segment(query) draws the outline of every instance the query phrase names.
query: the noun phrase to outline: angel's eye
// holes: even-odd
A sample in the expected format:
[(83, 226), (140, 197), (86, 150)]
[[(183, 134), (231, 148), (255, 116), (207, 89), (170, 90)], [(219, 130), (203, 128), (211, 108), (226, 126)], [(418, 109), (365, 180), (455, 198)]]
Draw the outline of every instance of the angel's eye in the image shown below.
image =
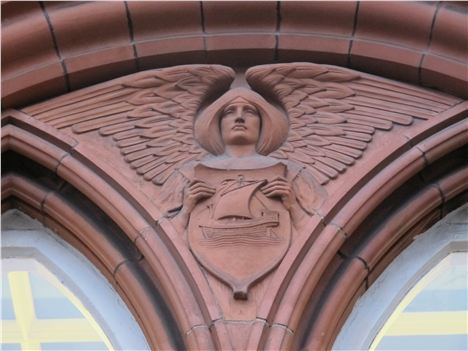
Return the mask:
[(233, 108), (228, 108), (223, 111), (223, 115), (226, 115), (231, 114), (235, 111), (234, 110)]
[(246, 107), (245, 112), (250, 114), (257, 115), (257, 111), (251, 108), (247, 108)]

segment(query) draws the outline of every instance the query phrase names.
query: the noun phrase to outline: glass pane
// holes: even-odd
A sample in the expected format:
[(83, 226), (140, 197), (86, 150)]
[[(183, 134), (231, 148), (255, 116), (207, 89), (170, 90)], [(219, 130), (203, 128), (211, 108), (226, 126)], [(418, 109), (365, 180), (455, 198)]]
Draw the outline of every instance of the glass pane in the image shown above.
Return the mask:
[(407, 294), (400, 303), (372, 343), (370, 350), (468, 350), (468, 253), (464, 252), (451, 253), (426, 274)]
[(42, 343), (41, 346), (42, 351), (99, 351), (103, 351), (108, 350), (104, 343), (94, 342), (76, 342), (74, 343)]
[(10, 287), (7, 279), (3, 279), (3, 274), (2, 276), (2, 288), (1, 303), (0, 316), (1, 320), (14, 320), (15, 316), (10, 292)]
[(111, 350), (112, 346), (104, 333), (90, 312), (76, 296), (53, 274), (37, 261), (33, 259), (8, 258), (2, 260), (2, 340), (0, 350)]
[(83, 314), (78, 309), (60, 290), (47, 280), (42, 278), (37, 272), (31, 271), (29, 274), (30, 283), (33, 296), (35, 302), (34, 304), (36, 316), (39, 319), (84, 318)]

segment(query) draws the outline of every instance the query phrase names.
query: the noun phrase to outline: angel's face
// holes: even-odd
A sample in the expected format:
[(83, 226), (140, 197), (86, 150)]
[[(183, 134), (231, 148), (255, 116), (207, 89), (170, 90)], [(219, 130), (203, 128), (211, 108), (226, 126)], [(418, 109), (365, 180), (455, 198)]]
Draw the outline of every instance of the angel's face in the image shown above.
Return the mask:
[(227, 145), (256, 145), (258, 140), (261, 126), (261, 120), (257, 108), (246, 100), (240, 98), (234, 100), (224, 107), (223, 112), (222, 111), (220, 126), (222, 138), (226, 146)]

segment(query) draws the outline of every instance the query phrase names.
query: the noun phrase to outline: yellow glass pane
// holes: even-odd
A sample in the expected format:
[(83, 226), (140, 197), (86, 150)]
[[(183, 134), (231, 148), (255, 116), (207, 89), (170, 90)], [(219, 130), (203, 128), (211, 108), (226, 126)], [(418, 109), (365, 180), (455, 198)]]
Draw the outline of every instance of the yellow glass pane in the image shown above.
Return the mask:
[(2, 260), (2, 306), (7, 306), (6, 312), (2, 314), (1, 349), (22, 350), (112, 350), (112, 346), (102, 329), (82, 302), (53, 274), (37, 261), (33, 259), (17, 259), (9, 258)]
[(464, 252), (451, 253), (427, 273), (405, 296), (387, 321), (374, 340), (370, 348), (372, 350), (463, 350), (468, 349), (468, 253)]

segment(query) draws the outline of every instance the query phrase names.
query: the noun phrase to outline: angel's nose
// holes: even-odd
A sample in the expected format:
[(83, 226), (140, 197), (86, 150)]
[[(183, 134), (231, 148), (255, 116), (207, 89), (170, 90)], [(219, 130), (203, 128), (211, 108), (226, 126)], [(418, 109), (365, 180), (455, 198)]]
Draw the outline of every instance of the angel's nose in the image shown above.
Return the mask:
[(241, 124), (245, 123), (245, 119), (241, 116), (239, 118), (238, 116), (235, 120), (235, 123), (239, 123)]

